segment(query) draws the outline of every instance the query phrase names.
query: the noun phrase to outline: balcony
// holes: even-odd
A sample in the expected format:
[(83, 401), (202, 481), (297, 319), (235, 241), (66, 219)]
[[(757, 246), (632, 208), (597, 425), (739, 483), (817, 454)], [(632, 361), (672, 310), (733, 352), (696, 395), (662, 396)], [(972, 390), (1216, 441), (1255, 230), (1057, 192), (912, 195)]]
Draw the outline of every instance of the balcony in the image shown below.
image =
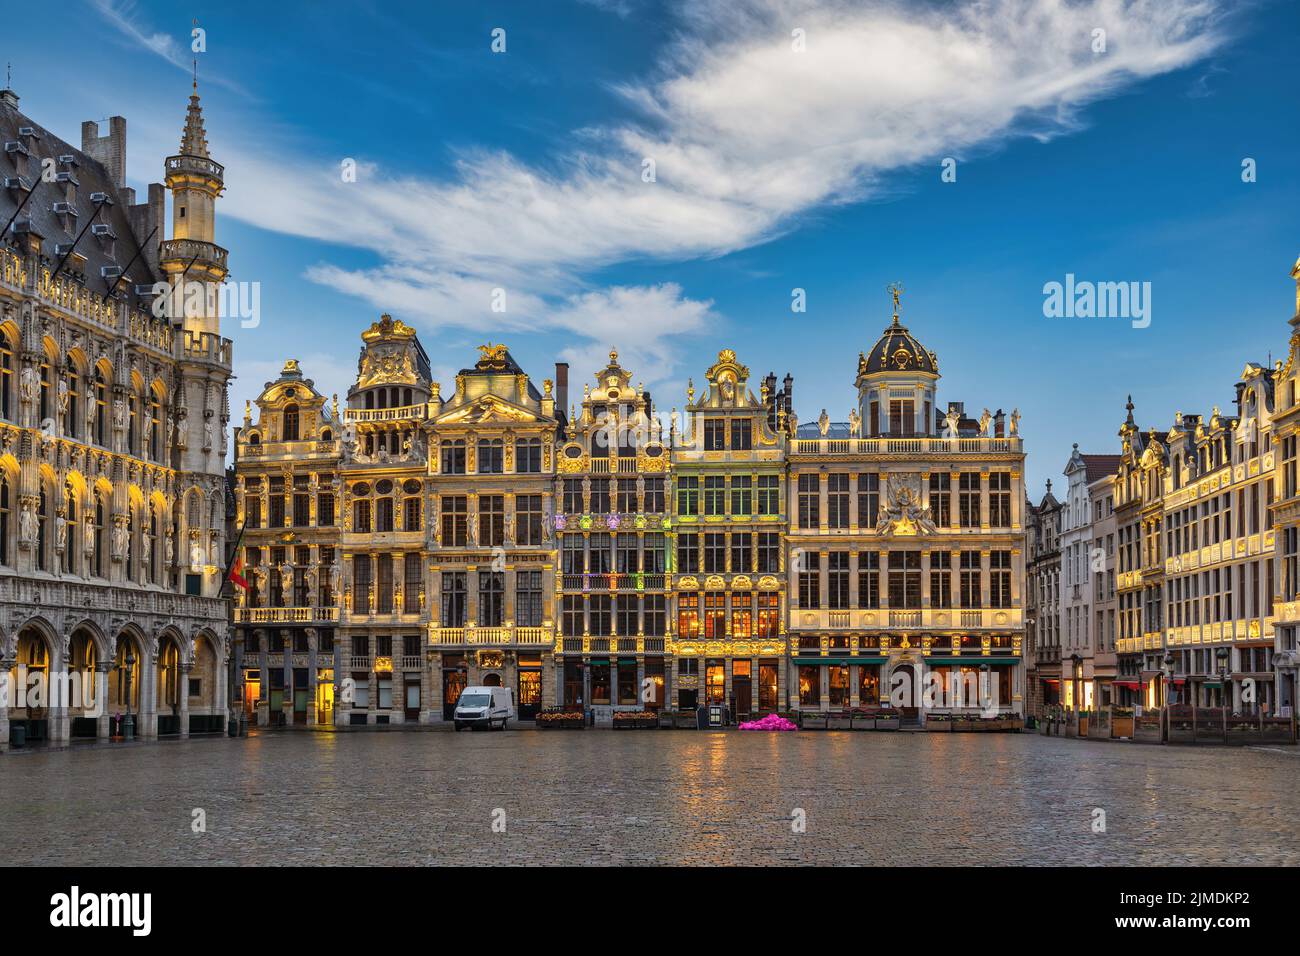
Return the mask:
[(375, 423), (400, 421), (423, 420), (427, 417), (428, 406), (424, 404), (378, 409), (357, 409), (349, 408), (344, 411), (345, 422), (358, 423)]
[(560, 590), (572, 592), (590, 592), (664, 590), (667, 586), (667, 574), (635, 573), (598, 573), (564, 574), (560, 576)]
[(431, 644), (439, 646), (519, 646), (542, 647), (549, 646), (552, 642), (551, 628), (543, 626), (531, 627), (482, 627), (430, 628)]
[(960, 609), (937, 608), (923, 609), (859, 609), (837, 610), (791, 607), (789, 628), (796, 630), (843, 630), (850, 629), (873, 630), (889, 629), (902, 630), (950, 630), (955, 628), (1000, 631), (1014, 631), (1023, 628), (1023, 608), (1008, 608)]
[(997, 453), (1021, 454), (1023, 449), (1021, 437), (940, 438), (924, 437), (900, 438), (829, 438), (797, 439), (791, 442), (792, 456), (829, 456), (902, 454), (922, 456), (935, 455), (973, 455)]
[(223, 272), (227, 272), (228, 251), (214, 243), (191, 239), (171, 239), (163, 241), (160, 245), (160, 259), (165, 262), (170, 260), (188, 263), (194, 261), (215, 267)]
[(339, 607), (260, 607), (235, 609), (235, 624), (292, 624), (337, 623), (339, 619)]

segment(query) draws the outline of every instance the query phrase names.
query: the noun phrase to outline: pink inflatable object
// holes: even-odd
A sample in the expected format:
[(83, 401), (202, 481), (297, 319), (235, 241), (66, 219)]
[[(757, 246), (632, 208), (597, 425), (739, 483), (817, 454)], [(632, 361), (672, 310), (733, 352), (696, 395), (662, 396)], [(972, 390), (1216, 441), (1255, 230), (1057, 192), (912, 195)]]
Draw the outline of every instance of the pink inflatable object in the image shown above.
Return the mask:
[(792, 722), (775, 714), (771, 714), (759, 720), (741, 723), (738, 728), (743, 731), (773, 731), (784, 732), (797, 730), (797, 726)]

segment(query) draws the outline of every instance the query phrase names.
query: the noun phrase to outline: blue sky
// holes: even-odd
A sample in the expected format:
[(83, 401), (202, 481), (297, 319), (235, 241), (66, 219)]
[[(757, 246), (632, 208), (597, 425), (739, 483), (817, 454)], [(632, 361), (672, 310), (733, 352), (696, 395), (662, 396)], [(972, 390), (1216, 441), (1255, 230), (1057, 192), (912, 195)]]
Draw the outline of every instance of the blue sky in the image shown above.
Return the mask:
[[(1295, 294), (1287, 274), (1300, 251), (1297, 117), (1289, 84), (1300, 20), (1294, 3), (1160, 2), (814, 3), (794, 0), (579, 0), (316, 4), (173, 3), (73, 0), (80, 41), (72, 59), (48, 56), (49, 14), (30, 4), (13, 9), (0, 47), (27, 115), (73, 142), (82, 120), (124, 114), (129, 122), (128, 178), (141, 190), (177, 145), (189, 88), (191, 20), (207, 31), (198, 70), (213, 157), (228, 167), (217, 240), (231, 250), (232, 279), (261, 283), (261, 326), (226, 330), (236, 341), (235, 411), (292, 355), (323, 391), (344, 393), (354, 371), (360, 331), (385, 310), (415, 325), (446, 388), (484, 340), (503, 341), (538, 381), (567, 359), (579, 393), (612, 344), (666, 414), (724, 346), (735, 347), (754, 375), (793, 373), (799, 419), (847, 418), (858, 351), (871, 347), (889, 318), (887, 282), (904, 282), (903, 321), (940, 360), (940, 400), (1022, 411), (1032, 497), (1065, 466), (1073, 441), (1087, 452), (1113, 453), (1130, 391), (1142, 426), (1168, 427), (1174, 415), (1229, 407), (1244, 363), (1284, 357)], [(1138, 330), (1126, 319), (1044, 318), (1043, 285), (1069, 274), (1089, 280), (1151, 282), (1151, 326)], [(806, 289), (807, 312), (790, 311), (792, 289)], [(357, 160), (357, 182), (343, 183), (340, 163)], [(1242, 159), (1256, 160), (1257, 182), (1242, 182)], [(956, 182), (940, 180), (944, 158), (957, 160)], [(495, 288), (506, 290), (506, 313), (491, 311)], [(645, 157), (655, 159), (656, 182), (641, 181)], [(495, 28), (505, 30), (505, 53), (490, 49)], [(1096, 28), (1106, 29), (1106, 51), (1093, 51)]]

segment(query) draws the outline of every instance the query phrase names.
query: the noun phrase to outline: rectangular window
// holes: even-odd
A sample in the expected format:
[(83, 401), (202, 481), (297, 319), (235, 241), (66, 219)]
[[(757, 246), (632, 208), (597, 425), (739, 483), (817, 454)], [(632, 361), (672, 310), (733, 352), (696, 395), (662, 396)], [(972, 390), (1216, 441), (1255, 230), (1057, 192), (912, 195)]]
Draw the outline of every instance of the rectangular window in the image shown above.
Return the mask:
[(518, 495), (515, 499), (515, 535), (516, 543), (521, 546), (532, 546), (541, 545), (543, 540), (543, 508), (541, 495)]
[(726, 549), (726, 535), (720, 532), (704, 534), (704, 573), (725, 573)]
[(581, 479), (564, 479), (563, 486), (563, 514), (580, 514), (584, 511)]
[(404, 577), (403, 612), (407, 614), (414, 614), (420, 612), (420, 590), (422, 582), (422, 571), (421, 558), (418, 553), (406, 553), (404, 557)]
[(409, 496), (403, 501), (403, 531), (420, 531), (422, 526), (421, 515), (421, 499), (417, 496)]
[(477, 444), (477, 474), (499, 474), (504, 472), (504, 448), (502, 439), (480, 439)]
[(960, 590), (961, 606), (965, 608), (982, 608), (981, 585), (981, 559), (980, 552), (975, 550), (963, 550), (960, 555)]
[(700, 563), (699, 552), (700, 542), (698, 533), (679, 533), (677, 537), (677, 573), (691, 574), (700, 573)]
[(736, 532), (732, 534), (731, 549), (731, 566), (730, 570), (734, 573), (748, 572), (752, 571), (753, 552), (752, 543), (752, 534), (748, 532)]
[(725, 606), (726, 594), (719, 592), (707, 592), (704, 596), (704, 638), (709, 639), (721, 639), (725, 637), (726, 615)]
[(889, 556), (889, 597), (890, 607), (896, 609), (920, 609), (920, 551), (908, 551), (890, 551)]
[(780, 596), (775, 593), (764, 592), (759, 594), (757, 599), (758, 607), (757, 638), (775, 638), (779, 633)]
[(382, 614), (391, 613), (393, 609), (394, 587), (392, 554), (383, 553), (378, 555), (376, 559), (377, 574), (376, 579), (376, 612)]
[(644, 480), (645, 487), (643, 505), (644, 512), (648, 514), (662, 514), (665, 510), (664, 478), (660, 477), (651, 477)]
[(831, 609), (845, 609), (849, 607), (849, 552), (832, 551), (828, 555), (827, 586), (827, 607)]
[(827, 476), (827, 524), (830, 529), (845, 529), (849, 527), (849, 476), (845, 473), (832, 473)]
[(1011, 552), (1006, 550), (997, 550), (990, 553), (990, 606), (997, 608), (1008, 608), (1012, 606), (1011, 578)]
[(951, 485), (951, 475), (947, 473), (931, 473), (929, 481), (930, 500), (929, 504), (933, 521), (941, 529), (951, 526), (951, 503), (950, 499)]
[(879, 500), (879, 474), (869, 473), (859, 474), (857, 479), (858, 513), (857, 523), (859, 528), (874, 528), (878, 522)]
[(721, 475), (711, 475), (704, 478), (704, 515), (709, 516), (721, 516), (725, 514), (726, 499), (726, 477)]
[(758, 499), (756, 512), (760, 515), (777, 515), (781, 514), (780, 495), (780, 477), (776, 475), (762, 475), (758, 477), (757, 488)]
[(989, 474), (989, 497), (990, 525), (994, 528), (1006, 528), (1011, 526), (1011, 476), (1009, 472), (995, 471)]
[(699, 512), (699, 478), (695, 476), (679, 476), (677, 480), (677, 513), (682, 516), (697, 516)]
[[(753, 594), (745, 592), (733, 592), (731, 600), (731, 636), (736, 639), (751, 639), (754, 635), (753, 602)], [(736, 661), (737, 666), (742, 662)]]
[(751, 476), (733, 475), (731, 479), (731, 515), (751, 516), (752, 508), (753, 481)]
[(467, 500), (466, 496), (441, 496), (441, 547), (466, 547), (468, 540), (468, 521)]
[(353, 611), (359, 613), (369, 613), (371, 605), (371, 560), (369, 555), (355, 555), (353, 559), (353, 578), (354, 582), (353, 595)]
[(858, 600), (860, 608), (873, 609), (879, 609), (881, 602), (880, 575), (880, 553), (876, 551), (858, 553)]
[(748, 418), (738, 418), (731, 421), (731, 450), (750, 450), (752, 446), (752, 420)]
[(798, 475), (798, 526), (802, 529), (818, 529), (820, 522), (820, 486), (818, 474), (814, 473), (806, 473)]
[(445, 474), (466, 474), (466, 445), (464, 439), (442, 440), (440, 447), (440, 473)]
[(965, 528), (978, 528), (981, 524), (980, 479), (979, 473), (973, 472), (962, 472), (959, 479), (959, 511), (960, 527)]
[(589, 600), (589, 631), (591, 635), (600, 636), (610, 636), (612, 628), (612, 604), (610, 595), (592, 595)]
[(757, 572), (771, 574), (779, 573), (780, 566), (781, 537), (779, 532), (758, 532), (757, 537)]
[(298, 493), (293, 495), (293, 523), (295, 527), (306, 527), (310, 525), (310, 495)]
[(505, 508), (503, 495), (482, 495), (479, 499), (478, 521), (479, 525), (479, 545), (483, 547), (492, 547), (504, 545), (504, 528)]
[(467, 572), (443, 572), (441, 576), (441, 627), (460, 628), (465, 626), (467, 618)]
[(639, 630), (639, 601), (635, 594), (616, 594), (616, 615), (617, 634), (622, 635), (636, 636)]
[(726, 430), (726, 419), (715, 418), (704, 420), (704, 432), (705, 450), (725, 450)]
[(515, 472), (520, 473), (540, 473), (542, 469), (542, 453), (541, 440), (537, 438), (518, 438), (515, 444)]
[(679, 594), (677, 599), (678, 611), (677, 633), (679, 638), (696, 638), (700, 636), (700, 606), (699, 595), (694, 593)]
[(952, 608), (952, 578), (951, 574), (952, 560), (951, 552), (946, 551), (931, 551), (930, 556), (930, 606), (937, 608)]
[(646, 636), (663, 637), (666, 632), (666, 596), (662, 594), (646, 594), (643, 599), (643, 631)]
[(504, 622), (504, 599), (505, 595), (504, 572), (480, 571), (478, 575), (478, 625), (488, 627), (501, 627)]

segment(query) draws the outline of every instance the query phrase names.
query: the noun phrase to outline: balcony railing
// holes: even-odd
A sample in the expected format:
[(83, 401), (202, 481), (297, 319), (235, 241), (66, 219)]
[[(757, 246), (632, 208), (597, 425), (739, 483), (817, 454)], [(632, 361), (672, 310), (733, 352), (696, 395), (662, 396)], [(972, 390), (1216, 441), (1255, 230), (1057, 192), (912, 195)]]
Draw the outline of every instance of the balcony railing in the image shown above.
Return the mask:
[(660, 573), (598, 573), (564, 574), (560, 576), (560, 590), (573, 592), (582, 591), (596, 592), (617, 591), (664, 590), (667, 586), (667, 575)]
[(553, 641), (550, 627), (528, 626), (526, 627), (475, 627), (435, 628), (431, 629), (431, 643), (440, 646), (466, 645), (475, 646), (547, 646)]
[(427, 415), (427, 405), (423, 404), (412, 405), (391, 408), (373, 409), (359, 409), (347, 408), (344, 413), (345, 421), (358, 423), (402, 421), (411, 420), (424, 420)]
[(339, 607), (265, 607), (235, 608), (235, 623), (256, 624), (302, 623), (325, 622), (331, 623), (339, 621)]
[(797, 439), (792, 442), (794, 455), (859, 455), (882, 454), (943, 455), (994, 453), (1019, 453), (1023, 450), (1020, 436), (1010, 437), (940, 438), (926, 437), (900, 438), (831, 438)]

